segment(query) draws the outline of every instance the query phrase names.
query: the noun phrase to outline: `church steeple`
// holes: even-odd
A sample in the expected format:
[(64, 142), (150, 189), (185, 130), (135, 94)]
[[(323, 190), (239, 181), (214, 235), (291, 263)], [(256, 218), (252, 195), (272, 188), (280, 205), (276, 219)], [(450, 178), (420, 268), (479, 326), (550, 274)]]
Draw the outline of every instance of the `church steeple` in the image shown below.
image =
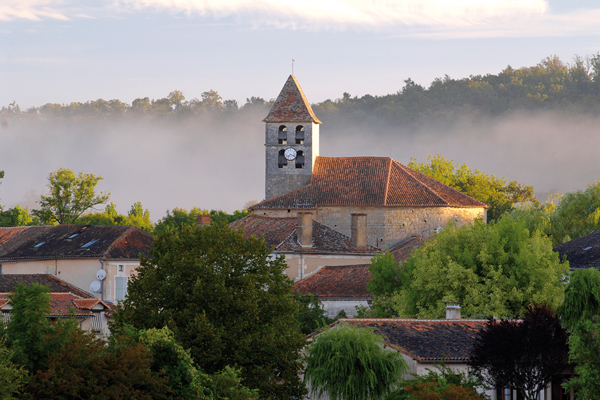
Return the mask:
[(322, 123), (315, 115), (299, 84), (294, 76), (290, 75), (283, 87), (272, 108), (267, 116), (263, 121), (268, 123), (273, 122), (309, 122), (317, 124)]
[(262, 121), (266, 123), (265, 140), (266, 170), (265, 181), (265, 199), (268, 200), (309, 184), (311, 179), (312, 169), (316, 158), (319, 154), (319, 126), (321, 122), (315, 115), (311, 107), (295, 77), (290, 75), (266, 118)]

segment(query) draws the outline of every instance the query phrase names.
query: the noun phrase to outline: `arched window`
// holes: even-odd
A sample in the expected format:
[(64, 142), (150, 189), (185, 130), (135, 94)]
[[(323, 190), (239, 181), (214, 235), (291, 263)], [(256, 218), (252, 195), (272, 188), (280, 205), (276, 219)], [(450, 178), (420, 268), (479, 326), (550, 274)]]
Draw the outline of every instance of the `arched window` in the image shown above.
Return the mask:
[(297, 154), (295, 162), (295, 167), (298, 168), (304, 168), (305, 164), (304, 158), (305, 159), (303, 151), (298, 151)]
[(304, 132), (304, 128), (302, 125), (298, 125), (296, 128), (295, 137), (296, 144), (303, 144), (305, 139)]
[(279, 128), (278, 133), (278, 143), (281, 144), (287, 144), (287, 128), (285, 125), (281, 125)]
[(280, 150), (278, 154), (278, 166), (279, 168), (283, 168), (284, 165), (287, 165), (287, 159), (286, 159), (284, 154), (285, 150)]

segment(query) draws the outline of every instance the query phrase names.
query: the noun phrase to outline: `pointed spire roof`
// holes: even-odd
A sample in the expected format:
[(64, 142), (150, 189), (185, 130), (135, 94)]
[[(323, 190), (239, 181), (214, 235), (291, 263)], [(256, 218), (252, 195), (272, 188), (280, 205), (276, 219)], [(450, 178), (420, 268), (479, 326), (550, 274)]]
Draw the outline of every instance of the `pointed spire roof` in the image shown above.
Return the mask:
[(318, 125), (322, 123), (315, 115), (298, 82), (294, 76), (290, 75), (269, 113), (263, 122), (312, 122)]

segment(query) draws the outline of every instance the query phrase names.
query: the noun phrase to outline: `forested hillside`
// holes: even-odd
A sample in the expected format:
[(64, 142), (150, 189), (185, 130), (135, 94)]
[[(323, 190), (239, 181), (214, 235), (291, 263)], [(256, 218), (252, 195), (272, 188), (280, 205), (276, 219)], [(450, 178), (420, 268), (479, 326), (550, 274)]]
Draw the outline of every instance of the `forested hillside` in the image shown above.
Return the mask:
[[(407, 77), (404, 87), (395, 93), (381, 96), (366, 95), (357, 97), (345, 92), (339, 99), (322, 101), (313, 105), (315, 112), (324, 123), (346, 123), (350, 124), (375, 122), (391, 126), (411, 127), (429, 121), (448, 122), (461, 115), (499, 116), (516, 111), (554, 110), (575, 111), (594, 114), (600, 112), (600, 53), (591, 56), (583, 57), (576, 56), (572, 62), (566, 62), (555, 56), (549, 56), (537, 65), (515, 69), (510, 66), (496, 74), (474, 75), (467, 78), (454, 79), (448, 76), (437, 78), (426, 88)], [(116, 99), (107, 101), (102, 99), (68, 104), (47, 104), (22, 111), (15, 102), (1, 109), (3, 124), (13, 118), (59, 118), (63, 119), (165, 117), (187, 118), (207, 115), (227, 117), (259, 108), (267, 110), (272, 102), (258, 97), (250, 97), (242, 107), (234, 100), (223, 100), (216, 90), (203, 92), (200, 99), (187, 100), (181, 91), (175, 90), (162, 99), (137, 98), (130, 105)]]

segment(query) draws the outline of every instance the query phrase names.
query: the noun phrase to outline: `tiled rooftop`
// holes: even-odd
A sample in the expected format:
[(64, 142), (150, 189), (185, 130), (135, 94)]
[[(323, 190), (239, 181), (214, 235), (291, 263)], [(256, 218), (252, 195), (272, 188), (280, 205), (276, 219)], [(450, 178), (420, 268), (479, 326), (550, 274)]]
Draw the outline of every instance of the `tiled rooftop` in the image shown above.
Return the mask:
[(312, 122), (318, 124), (322, 124), (315, 115), (299, 84), (294, 76), (290, 75), (269, 113), (263, 122)]
[(394, 319), (344, 319), (339, 322), (360, 326), (373, 327), (377, 333), (383, 334), (386, 338), (385, 342), (405, 354), (421, 362), (426, 361), (468, 361), (472, 347), (479, 331), (486, 325), (487, 320), (462, 319), (456, 320)]
[(36, 226), (21, 228), (0, 228), (0, 260), (39, 259), (86, 258), (138, 259), (140, 253), (148, 258), (153, 239), (150, 234), (132, 226), (102, 226), (80, 225), (59, 225), (57, 226)]
[(406, 261), (410, 256), (412, 250), (421, 246), (424, 241), (423, 237), (415, 236), (403, 240), (391, 246), (388, 250), (394, 257), (395, 262), (398, 263)]
[(313, 294), (319, 298), (342, 298), (346, 297), (357, 298), (372, 298), (371, 294), (366, 289), (367, 282), (372, 279), (368, 264), (364, 265), (332, 266), (325, 266), (315, 273), (302, 280), (297, 282), (294, 287), (294, 291), (298, 291), (304, 294)]
[(317, 157), (309, 185), (272, 199), (264, 201), (250, 208), (254, 210), (267, 209), (313, 209), (319, 206), (399, 206), (422, 207), (458, 207), (465, 208), (482, 207), (489, 208), (489, 206), (427, 176), (411, 169), (388, 157)]
[(5, 274), (0, 276), (0, 309), (9, 303), (8, 294), (14, 291), (14, 288), (20, 283), (27, 285), (34, 283), (50, 287), (50, 303), (51, 311), (50, 316), (56, 317), (69, 315), (72, 311), (74, 316), (92, 316), (95, 314), (90, 310), (99, 304), (108, 311), (111, 309), (109, 305), (95, 298), (90, 294), (51, 275), (45, 274), (33, 274), (9, 275)]
[(363, 248), (359, 248), (352, 242), (350, 238), (314, 220), (313, 221), (313, 241), (311, 247), (303, 247), (298, 243), (297, 234), (297, 218), (273, 218), (252, 214), (229, 225), (233, 228), (239, 228), (243, 227), (246, 238), (251, 236), (260, 237), (264, 237), (266, 245), (276, 251), (284, 253), (312, 253), (321, 254), (325, 253), (338, 254), (349, 254), (374, 255), (381, 250), (371, 246), (367, 246)]
[(561, 260), (565, 255), (571, 269), (584, 268), (593, 268), (600, 269), (600, 230), (597, 231), (583, 237), (564, 243), (553, 248), (554, 251), (559, 252)]

